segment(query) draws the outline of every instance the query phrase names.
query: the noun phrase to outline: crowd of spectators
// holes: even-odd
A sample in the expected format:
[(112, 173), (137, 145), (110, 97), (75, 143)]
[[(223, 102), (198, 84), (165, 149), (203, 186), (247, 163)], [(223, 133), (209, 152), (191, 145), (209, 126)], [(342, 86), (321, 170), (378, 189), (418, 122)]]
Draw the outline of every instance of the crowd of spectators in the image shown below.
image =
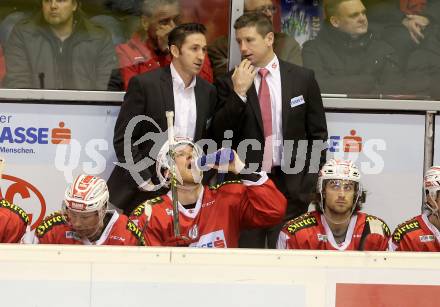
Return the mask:
[[(167, 34), (178, 24), (184, 21), (200, 21), (199, 11), (182, 0), (125, 0), (95, 0), (91, 1), (71, 0), (34, 0), (30, 1), (3, 1), (0, 13), (0, 79), (4, 88), (29, 88), (125, 91), (131, 78), (135, 75), (168, 65), (171, 61), (167, 43)], [(440, 89), (437, 85), (440, 80), (440, 2), (432, 0), (325, 0), (322, 4), (322, 19), (318, 36), (300, 46), (294, 38), (284, 33), (275, 32), (274, 49), (279, 58), (288, 62), (313, 69), (323, 93), (335, 94), (370, 95), (384, 94), (395, 95), (409, 95), (415, 98), (440, 98)], [(224, 29), (217, 25), (215, 36), (207, 34), (209, 55), (205, 59), (200, 76), (211, 83), (228, 71), (228, 51), (227, 20)], [(272, 0), (245, 0), (243, 13), (262, 12), (272, 20), (281, 18), (280, 1)], [(215, 1), (210, 6), (225, 6), (223, 2)], [(225, 12), (213, 7), (212, 12)]]

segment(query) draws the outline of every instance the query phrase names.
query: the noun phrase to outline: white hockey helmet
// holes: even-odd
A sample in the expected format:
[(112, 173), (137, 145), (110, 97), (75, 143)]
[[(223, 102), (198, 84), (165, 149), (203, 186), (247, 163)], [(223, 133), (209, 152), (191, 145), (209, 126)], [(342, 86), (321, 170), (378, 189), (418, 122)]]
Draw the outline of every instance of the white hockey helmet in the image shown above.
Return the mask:
[(437, 198), (437, 192), (440, 191), (440, 166), (431, 166), (427, 171), (424, 178), (424, 186), (425, 194), (427, 195), (429, 194), (435, 201)]
[(92, 212), (97, 211), (103, 208), (107, 205), (109, 198), (109, 194), (106, 182), (101, 178), (94, 176), (82, 174), (78, 176), (70, 186), (65, 191), (64, 203), (66, 208), (73, 211), (82, 212)]
[(356, 165), (350, 160), (329, 159), (324, 165), (319, 172), (318, 177), (317, 187), (317, 191), (321, 196), (320, 206), (323, 211), (323, 191), (325, 184), (326, 180), (344, 180), (351, 181), (356, 183), (357, 190), (355, 192), (355, 198), (353, 203), (353, 207), (357, 206), (360, 199), (363, 194), (363, 188), (360, 180), (361, 176), (360, 172)]
[[(169, 184), (169, 176), (166, 176), (166, 171), (171, 169), (172, 162), (172, 158), (169, 154), (169, 143), (170, 142), (166, 141), (159, 151), (156, 161), (156, 173), (158, 177), (161, 184), (168, 186)], [(203, 152), (201, 148), (190, 139), (188, 138), (183, 138), (175, 137), (174, 149), (179, 151), (179, 147), (187, 145), (191, 146), (193, 149), (193, 159), (195, 160), (202, 156)], [(193, 167), (192, 172), (198, 172), (197, 177), (198, 175), (200, 182), (202, 178), (202, 172)], [(178, 178), (178, 182), (181, 175), (177, 174)]]

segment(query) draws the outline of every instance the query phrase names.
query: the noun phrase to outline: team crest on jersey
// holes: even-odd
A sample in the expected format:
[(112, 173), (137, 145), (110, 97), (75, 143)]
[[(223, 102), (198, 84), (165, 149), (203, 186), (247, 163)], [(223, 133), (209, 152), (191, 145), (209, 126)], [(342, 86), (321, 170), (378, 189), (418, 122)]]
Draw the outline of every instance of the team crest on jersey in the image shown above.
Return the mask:
[(420, 229), (420, 223), (416, 220), (414, 219), (398, 225), (392, 236), (393, 240), (397, 243), (399, 243), (405, 235), (413, 231)]
[(225, 181), (219, 184), (213, 185), (208, 188), (211, 190), (216, 190), (225, 185), (230, 184), (240, 184), (243, 182), (240, 180), (228, 180), (230, 181)]
[(318, 225), (316, 218), (309, 213), (306, 213), (294, 219), (287, 223), (287, 230), (290, 234), (294, 234), (299, 230), (311, 227)]
[(138, 239), (139, 245), (144, 246), (145, 246), (145, 241), (141, 231), (136, 225), (135, 223), (129, 220), (127, 223), (127, 224), (126, 228)]
[(199, 234), (198, 225), (196, 224), (194, 225), (189, 229), (188, 233), (188, 237), (194, 240), (197, 239), (197, 238)]
[(40, 224), (36, 229), (36, 233), (39, 238), (43, 237), (47, 232), (55, 226), (58, 225), (66, 224), (67, 220), (65, 216), (60, 212), (54, 212), (46, 217)]
[(8, 202), (7, 200), (3, 199), (1, 200), (0, 201), (0, 208), (4, 208), (8, 209), (18, 215), (22, 221), (26, 224), (30, 223), (29, 222), (29, 217), (25, 211), (23, 209), (16, 205)]
[(381, 228), (385, 236), (389, 237), (391, 234), (391, 232), (389, 228), (385, 222), (381, 219), (377, 217), (371, 215), (367, 215), (366, 217), (366, 221), (368, 222), (370, 226), (370, 230), (373, 230), (374, 226), (377, 225)]
[(419, 236), (419, 238), (422, 243), (425, 243), (435, 241), (435, 239), (434, 235), (423, 235)]

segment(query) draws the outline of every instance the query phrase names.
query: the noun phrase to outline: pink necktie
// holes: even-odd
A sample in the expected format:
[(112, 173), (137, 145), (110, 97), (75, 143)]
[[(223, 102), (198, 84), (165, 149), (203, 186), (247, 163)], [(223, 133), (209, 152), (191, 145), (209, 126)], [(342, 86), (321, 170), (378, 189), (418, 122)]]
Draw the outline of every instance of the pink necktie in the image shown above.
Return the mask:
[(262, 117), (263, 126), (265, 142), (263, 157), (263, 161), (262, 170), (269, 172), (271, 171), (273, 155), (272, 152), (272, 120), (271, 101), (269, 88), (267, 82), (265, 78), (269, 72), (266, 68), (260, 68), (258, 72), (261, 77), (261, 81), (258, 95), (259, 99), (260, 108)]

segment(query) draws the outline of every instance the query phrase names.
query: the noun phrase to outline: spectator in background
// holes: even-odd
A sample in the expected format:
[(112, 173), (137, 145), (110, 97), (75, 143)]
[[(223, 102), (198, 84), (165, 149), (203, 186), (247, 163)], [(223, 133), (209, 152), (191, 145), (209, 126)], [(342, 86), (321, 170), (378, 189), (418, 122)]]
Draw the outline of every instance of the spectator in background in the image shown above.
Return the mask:
[(352, 161), (330, 159), (324, 165), (319, 174), (314, 203), (316, 209), (286, 223), (281, 232), (277, 244), (277, 248), (284, 249), (340, 250), (381, 251), (387, 250), (390, 232), (388, 227), (380, 218), (360, 212), (362, 205), (365, 201), (365, 193), (360, 180), (362, 175)]
[[(293, 38), (284, 33), (276, 32), (275, 35), (273, 48), (279, 59), (298, 65), (302, 66), (301, 48), (297, 41)], [(212, 45), (208, 46), (208, 53), (213, 65), (214, 74), (215, 78), (221, 77), (227, 73), (228, 69), (228, 38), (224, 36), (217, 38)], [(245, 0), (244, 5), (244, 13), (252, 13), (259, 12), (265, 15), (273, 22), (274, 13), (275, 13), (277, 9), (272, 0)]]
[(393, 233), (389, 242), (389, 249), (393, 251), (432, 252), (440, 252), (440, 238), (439, 234), (440, 228), (440, 166), (432, 166), (426, 173), (424, 180), (424, 189), (426, 197), (426, 202), (423, 207), (422, 214), (412, 218), (405, 222), (397, 226)]
[(374, 34), (368, 30), (368, 22), (364, 5), (360, 0), (327, 0), (324, 7), (326, 19), (316, 39), (309, 41), (304, 44), (302, 53), (305, 67), (311, 68), (315, 71), (318, 82), (323, 93), (348, 93), (361, 94), (384, 93), (400, 93), (400, 70), (396, 56), (391, 46), (376, 38)]
[(110, 34), (103, 29), (90, 23), (84, 16), (80, 9), (80, 0), (41, 0), (41, 12), (30, 19), (19, 22), (15, 27), (5, 47), (5, 53), (7, 72), (5, 80), (5, 87), (16, 88), (74, 89), (79, 90), (106, 90), (112, 68), (116, 67), (116, 59)]
[[(168, 45), (168, 34), (179, 24), (180, 12), (180, 7), (177, 0), (145, 0), (142, 5), (142, 15), (140, 19), (140, 27), (138, 31), (134, 33), (131, 39), (127, 43), (116, 46), (116, 51), (119, 59), (121, 76), (123, 82), (124, 90), (127, 90), (129, 81), (133, 76), (171, 64), (171, 57)], [(200, 72), (200, 76), (209, 82), (213, 83), (213, 77), (211, 65), (208, 57), (206, 56)]]

